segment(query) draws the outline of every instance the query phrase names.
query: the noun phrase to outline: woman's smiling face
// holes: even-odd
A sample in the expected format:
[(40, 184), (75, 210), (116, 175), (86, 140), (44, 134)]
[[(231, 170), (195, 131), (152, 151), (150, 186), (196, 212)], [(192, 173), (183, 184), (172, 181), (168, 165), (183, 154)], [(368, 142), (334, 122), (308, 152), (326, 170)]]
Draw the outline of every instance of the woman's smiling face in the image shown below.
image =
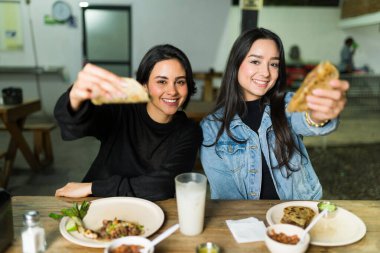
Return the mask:
[(269, 91), (276, 83), (279, 73), (279, 51), (275, 41), (268, 39), (259, 39), (254, 42), (240, 66), (238, 72), (238, 81), (243, 92), (245, 101), (251, 101), (259, 99)]
[(183, 104), (188, 94), (188, 89), (185, 70), (181, 63), (176, 59), (171, 59), (165, 60), (156, 63), (149, 77), (148, 83), (144, 85), (150, 96), (150, 101), (147, 105), (147, 110), (150, 117), (155, 121), (161, 123), (166, 123), (170, 122), (173, 116)]

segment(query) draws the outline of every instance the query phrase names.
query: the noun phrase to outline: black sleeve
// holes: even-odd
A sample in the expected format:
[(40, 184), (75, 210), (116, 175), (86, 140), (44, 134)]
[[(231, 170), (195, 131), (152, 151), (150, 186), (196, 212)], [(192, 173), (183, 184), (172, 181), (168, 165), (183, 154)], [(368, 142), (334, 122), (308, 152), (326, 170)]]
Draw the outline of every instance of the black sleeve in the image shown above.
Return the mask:
[(67, 140), (74, 140), (82, 137), (89, 136), (93, 136), (99, 139), (102, 134), (106, 133), (108, 128), (106, 122), (112, 122), (110, 110), (105, 106), (95, 106), (89, 101), (84, 102), (81, 106), (78, 111), (73, 111), (70, 105), (69, 96), (70, 89), (63, 94), (58, 100), (55, 106), (54, 111), (54, 115), (61, 130), (62, 139)]
[(172, 152), (169, 154), (166, 162), (162, 164), (161, 170), (152, 172), (148, 174), (136, 177), (128, 178), (124, 178), (115, 175), (107, 179), (103, 180), (94, 181), (92, 185), (92, 192), (94, 196), (104, 197), (117, 196), (134, 196), (154, 201), (166, 199), (174, 197), (175, 189), (175, 185), (174, 178), (179, 174), (192, 171), (200, 144), (202, 140), (202, 133), (200, 127), (194, 123), (187, 131), (183, 129), (179, 137), (176, 141), (175, 145), (171, 148)]

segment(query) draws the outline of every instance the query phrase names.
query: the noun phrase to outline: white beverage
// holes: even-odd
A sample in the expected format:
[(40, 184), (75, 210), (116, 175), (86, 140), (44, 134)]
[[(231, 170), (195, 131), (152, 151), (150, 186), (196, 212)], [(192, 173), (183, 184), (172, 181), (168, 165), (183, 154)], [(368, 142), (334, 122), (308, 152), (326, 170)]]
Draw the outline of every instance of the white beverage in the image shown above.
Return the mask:
[(204, 220), (205, 205), (206, 191), (206, 180), (197, 183), (193, 181), (182, 183), (176, 182), (176, 193), (178, 213), (179, 218), (180, 230), (184, 235), (192, 236), (200, 234), (203, 230)]

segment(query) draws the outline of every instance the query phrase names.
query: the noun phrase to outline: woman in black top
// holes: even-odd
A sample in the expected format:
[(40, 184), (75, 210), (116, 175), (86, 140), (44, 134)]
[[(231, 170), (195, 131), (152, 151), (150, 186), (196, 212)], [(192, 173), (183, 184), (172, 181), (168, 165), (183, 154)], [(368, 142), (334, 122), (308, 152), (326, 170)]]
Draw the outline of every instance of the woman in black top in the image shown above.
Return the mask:
[(149, 50), (142, 60), (138, 69), (136, 79), (144, 86), (150, 97), (150, 101), (145, 104), (112, 104), (96, 106), (91, 103), (90, 99), (101, 95), (111, 97), (120, 96), (122, 78), (94, 65), (87, 64), (79, 74), (73, 86), (59, 98), (55, 108), (55, 116), (61, 129), (61, 135), (64, 140), (72, 140), (87, 136), (95, 136), (101, 143), (100, 150), (89, 170), (81, 183), (69, 183), (56, 191), (56, 196), (75, 197), (83, 197), (91, 195), (103, 197), (114, 196), (134, 196), (152, 200), (159, 200), (174, 197), (174, 177), (181, 173), (191, 171), (194, 165), (198, 148), (201, 142), (201, 130), (193, 121), (189, 120), (181, 109), (185, 108), (196, 89), (192, 74), (191, 66), (185, 54), (177, 48), (170, 45), (159, 45)]

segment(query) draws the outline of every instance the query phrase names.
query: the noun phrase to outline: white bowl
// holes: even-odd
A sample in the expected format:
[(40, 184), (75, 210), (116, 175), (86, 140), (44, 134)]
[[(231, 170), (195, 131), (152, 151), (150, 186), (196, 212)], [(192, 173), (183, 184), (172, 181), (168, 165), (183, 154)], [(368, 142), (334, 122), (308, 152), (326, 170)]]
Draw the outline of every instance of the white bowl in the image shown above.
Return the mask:
[(122, 237), (114, 240), (105, 248), (104, 253), (111, 253), (111, 249), (112, 250), (124, 244), (127, 245), (140, 245), (144, 247), (144, 249), (147, 249), (147, 251), (141, 251), (143, 252), (150, 253), (154, 253), (154, 247), (151, 241), (148, 239), (144, 237), (138, 236), (129, 236), (125, 237)]
[(281, 243), (275, 240), (274, 240), (268, 236), (268, 231), (274, 230), (275, 233), (283, 233), (288, 236), (297, 235), (301, 240), (301, 236), (304, 230), (304, 229), (301, 228), (293, 225), (285, 224), (275, 224), (273, 225), (268, 227), (266, 231), (265, 240), (266, 245), (270, 252), (273, 253), (302, 253), (306, 251), (309, 245), (310, 239), (310, 235), (308, 234), (307, 233), (303, 241), (298, 243), (294, 245), (290, 244)]

